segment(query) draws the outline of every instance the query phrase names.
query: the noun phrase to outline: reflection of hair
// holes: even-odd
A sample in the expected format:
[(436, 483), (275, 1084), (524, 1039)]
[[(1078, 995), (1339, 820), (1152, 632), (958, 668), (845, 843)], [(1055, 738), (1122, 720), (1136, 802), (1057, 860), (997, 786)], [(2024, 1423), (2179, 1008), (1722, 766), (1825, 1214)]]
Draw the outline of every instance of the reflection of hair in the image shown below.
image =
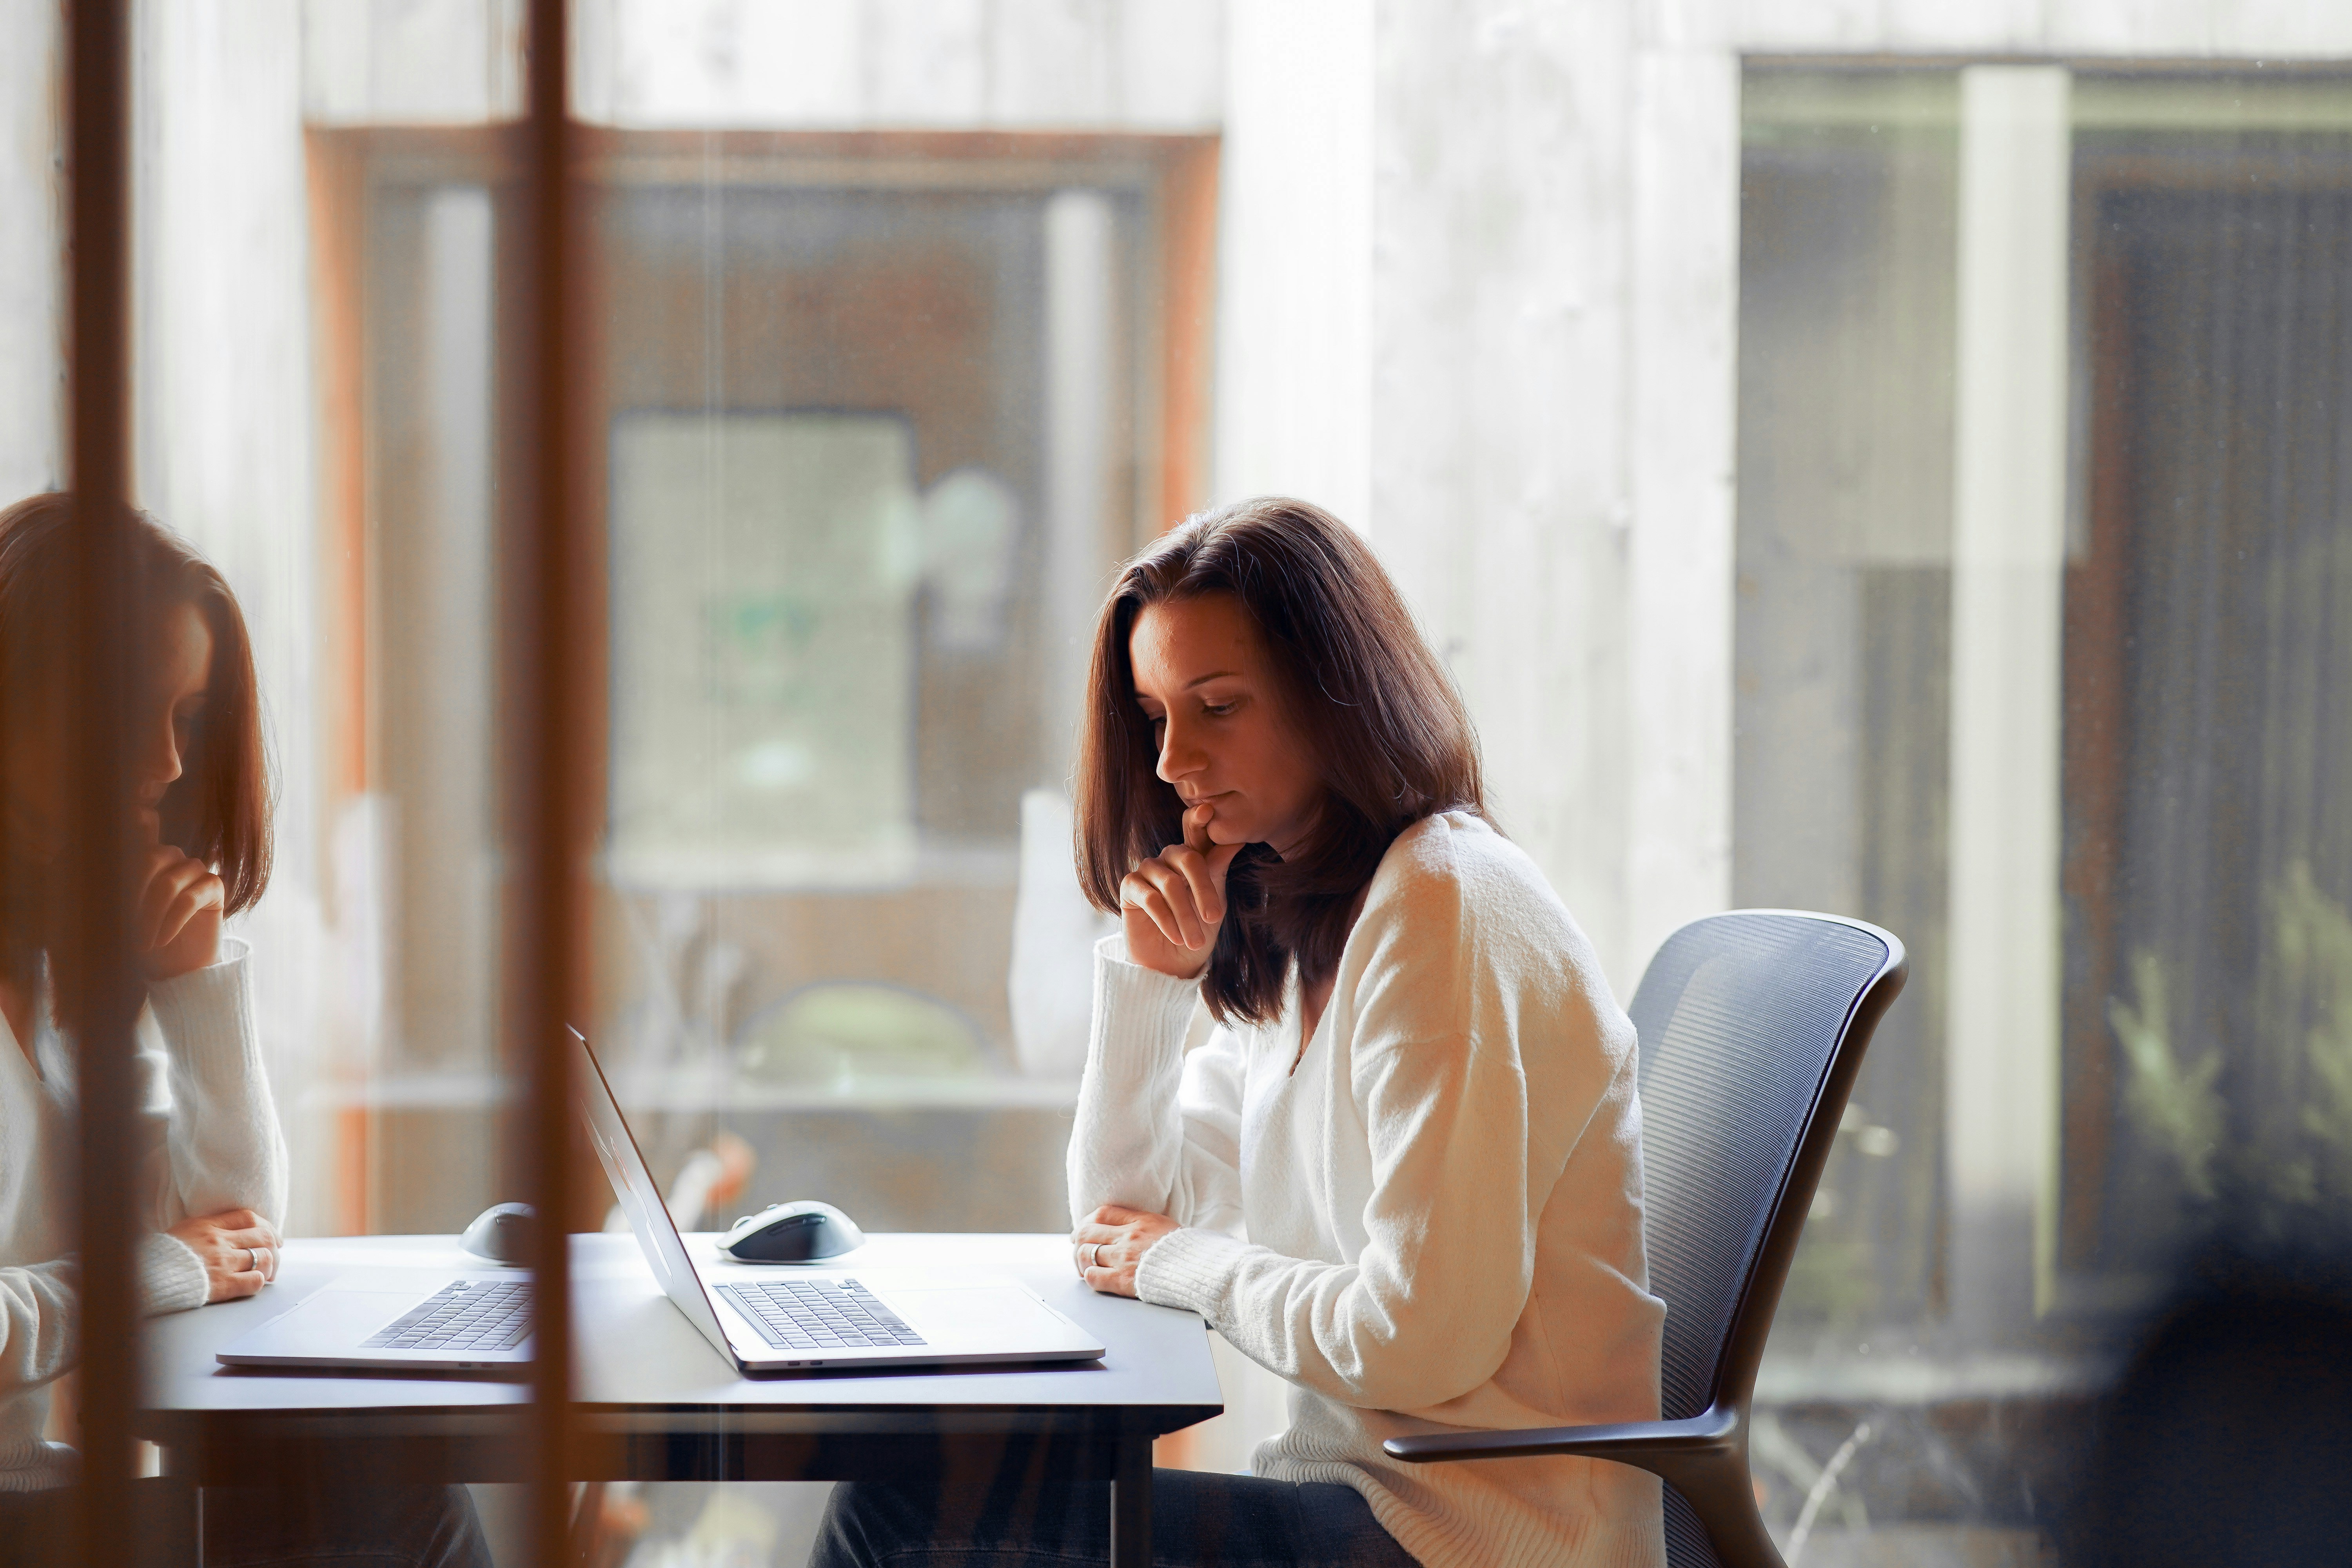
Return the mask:
[[(145, 514), (133, 513), (127, 531), (132, 605), (152, 623), (175, 605), (193, 605), (205, 619), (213, 645), (206, 699), (177, 778), (162, 801), (163, 838), (221, 874), (228, 914), (249, 908), (263, 892), (271, 868), (270, 795), (251, 644), (240, 610), (221, 574), (184, 542)], [(45, 492), (0, 510), (0, 702), (21, 715), (34, 705), (37, 692), (56, 692), (70, 626), (68, 609), (75, 600), (68, 532), (75, 525), (70, 496)], [(17, 891), (36, 885), (26, 866), (0, 864), (0, 882), (12, 895), (0, 941), (16, 957), (46, 942), (47, 910), (19, 904)], [(23, 849), (0, 833), (0, 862), (15, 862)]]
[(1226, 919), (1209, 962), (1202, 994), (1215, 1016), (1268, 1024), (1277, 1016), (1292, 960), (1308, 984), (1334, 973), (1360, 895), (1391, 843), (1408, 826), (1441, 809), (1484, 810), (1476, 739), (1456, 691), (1389, 578), (1367, 547), (1331, 514), (1301, 500), (1265, 497), (1189, 520), (1126, 565), (1097, 620), (1075, 784), (1079, 874), (1089, 899), (1106, 911), (1118, 908), (1119, 882), (1137, 864), (1181, 839), (1182, 807), (1174, 789), (1159, 778), (1151, 726), (1136, 700), (1129, 643), (1136, 617), (1146, 605), (1223, 593), (1236, 596), (1255, 621), (1277, 674), (1284, 718), (1321, 771), (1326, 797), (1308, 841), (1289, 861), (1252, 845), (1232, 862)]

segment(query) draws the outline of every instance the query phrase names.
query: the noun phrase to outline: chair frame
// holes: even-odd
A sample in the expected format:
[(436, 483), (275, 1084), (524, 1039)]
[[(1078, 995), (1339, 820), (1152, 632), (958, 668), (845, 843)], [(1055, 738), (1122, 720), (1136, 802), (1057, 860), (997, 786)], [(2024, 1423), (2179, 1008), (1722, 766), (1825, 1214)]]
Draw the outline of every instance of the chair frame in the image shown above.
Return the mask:
[(1606, 1459), (1650, 1471), (1677, 1489), (1699, 1518), (1726, 1568), (1786, 1568), (1761, 1517), (1749, 1473), (1748, 1441), (1755, 1380), (1786, 1278), (1864, 1056), (1876, 1026), (1907, 979), (1907, 952), (1898, 937), (1866, 921), (1802, 910), (1748, 910), (1731, 913), (1793, 917), (1843, 925), (1868, 932), (1886, 943), (1887, 957), (1849, 1009), (1772, 1205), (1761, 1245), (1743, 1283), (1706, 1410), (1689, 1418), (1623, 1424), (1432, 1434), (1389, 1438), (1382, 1447), (1391, 1458), (1412, 1464), (1566, 1454)]

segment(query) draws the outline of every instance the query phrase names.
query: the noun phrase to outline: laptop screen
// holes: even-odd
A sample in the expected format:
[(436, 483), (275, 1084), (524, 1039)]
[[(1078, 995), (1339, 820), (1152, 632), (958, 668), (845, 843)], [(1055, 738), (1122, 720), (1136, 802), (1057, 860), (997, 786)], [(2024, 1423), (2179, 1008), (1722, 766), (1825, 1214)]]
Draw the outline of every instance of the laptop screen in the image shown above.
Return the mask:
[(583, 1036), (576, 1028), (570, 1031), (576, 1047), (575, 1080), (582, 1113), (598, 1158), (607, 1174), (646, 1261), (671, 1300), (731, 1363), (736, 1358), (681, 1237), (611, 1090), (607, 1079)]

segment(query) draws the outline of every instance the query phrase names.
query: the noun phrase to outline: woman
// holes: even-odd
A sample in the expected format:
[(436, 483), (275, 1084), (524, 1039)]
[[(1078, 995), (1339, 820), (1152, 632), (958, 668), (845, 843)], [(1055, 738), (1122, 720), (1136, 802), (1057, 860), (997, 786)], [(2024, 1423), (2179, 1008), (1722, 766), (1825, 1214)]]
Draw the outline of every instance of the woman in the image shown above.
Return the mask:
[[(1099, 620), (1076, 784), (1081, 880), (1123, 928), (1097, 948), (1093, 1033), (1068, 1158), (1076, 1267), (1094, 1289), (1200, 1311), (1235, 1347), (1293, 1384), (1291, 1429), (1259, 1448), (1249, 1478), (1155, 1472), (1155, 1558), (1163, 1562), (1656, 1564), (1664, 1560), (1657, 1481), (1632, 1468), (1572, 1458), (1405, 1468), (1381, 1455), (1385, 1437), (1419, 1431), (1655, 1419), (1663, 1305), (1645, 1289), (1633, 1030), (1609, 994), (1590, 945), (1535, 867), (1485, 818), (1475, 740), (1457, 696), (1376, 560), (1335, 518), (1301, 501), (1264, 499), (1189, 521), (1127, 566)], [(925, 1562), (1106, 1561), (1108, 1520), (1098, 1488), (999, 1481), (981, 1489), (840, 1488), (815, 1562), (883, 1562), (929, 1547)]]
[[(124, 710), (120, 809), (138, 836), (131, 938), (148, 992), (137, 1026), (142, 1210), (102, 1222), (132, 1226), (141, 1306), (152, 1315), (255, 1294), (274, 1277), (288, 1184), (284, 1146), (254, 1026), (245, 942), (223, 934), (223, 921), (258, 900), (270, 872), (269, 800), (254, 661), (240, 611), (218, 573), (149, 518), (130, 520), (131, 606), (142, 626)], [(74, 1047), (52, 1016), (68, 823), (68, 739), (79, 718), (66, 707), (67, 615), (73, 602), (70, 499), (45, 493), (0, 510), (0, 1559), (51, 1559), (65, 1519), (56, 1489), (74, 1479), (73, 1449), (45, 1438), (53, 1390), (78, 1355), (78, 1267), (70, 1205), (78, 1148)], [(257, 1498), (243, 1508), (230, 1492), (205, 1510), (208, 1563), (343, 1562), (364, 1547), (372, 1563), (488, 1564), (463, 1489), (384, 1489), (323, 1499)]]

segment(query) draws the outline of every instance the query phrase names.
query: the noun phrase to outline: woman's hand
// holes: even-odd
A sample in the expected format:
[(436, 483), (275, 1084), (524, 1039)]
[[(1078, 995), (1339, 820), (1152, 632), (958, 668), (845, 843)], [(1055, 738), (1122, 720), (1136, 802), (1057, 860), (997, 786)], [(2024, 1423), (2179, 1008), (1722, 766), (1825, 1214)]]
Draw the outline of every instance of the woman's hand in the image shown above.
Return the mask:
[(167, 1233), (187, 1245), (204, 1264), (207, 1281), (207, 1304), (257, 1294), (277, 1273), (280, 1240), (274, 1227), (250, 1209), (237, 1209), (183, 1221)]
[(222, 879), (205, 865), (170, 845), (155, 844), (148, 848), (134, 920), (142, 963), (151, 982), (173, 978), (217, 963), (226, 893)]
[(1143, 1212), (1115, 1205), (1101, 1205), (1073, 1233), (1074, 1257), (1082, 1279), (1097, 1292), (1136, 1297), (1136, 1268), (1145, 1253), (1161, 1237), (1181, 1227), (1166, 1215)]
[(1125, 940), (1130, 959), (1140, 966), (1180, 979), (1194, 979), (1205, 968), (1226, 911), (1225, 890), (1228, 869), (1242, 845), (1213, 845), (1207, 833), (1214, 807), (1203, 804), (1187, 810), (1183, 818), (1185, 840), (1141, 864), (1120, 882), (1120, 901)]

